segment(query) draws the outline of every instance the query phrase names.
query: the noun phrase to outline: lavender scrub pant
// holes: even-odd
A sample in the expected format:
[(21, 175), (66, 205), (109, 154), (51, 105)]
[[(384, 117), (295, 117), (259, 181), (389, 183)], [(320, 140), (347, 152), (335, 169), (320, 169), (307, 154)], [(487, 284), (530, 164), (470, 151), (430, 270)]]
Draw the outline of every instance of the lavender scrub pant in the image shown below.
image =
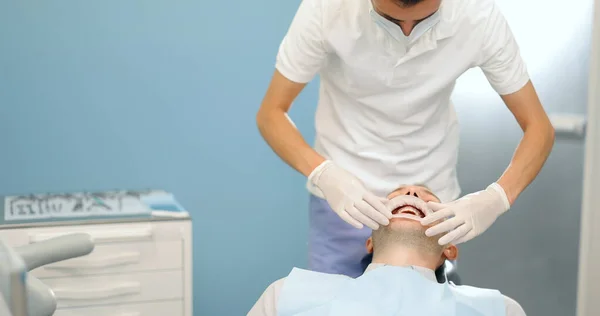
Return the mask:
[(311, 195), (309, 205), (309, 269), (318, 272), (334, 274), (341, 274), (355, 278), (359, 276), (363, 273), (363, 268), (361, 264), (361, 259), (367, 254), (365, 245), (366, 241), (371, 234), (371, 229), (365, 227), (362, 229), (357, 229), (344, 221), (331, 209), (326, 200)]

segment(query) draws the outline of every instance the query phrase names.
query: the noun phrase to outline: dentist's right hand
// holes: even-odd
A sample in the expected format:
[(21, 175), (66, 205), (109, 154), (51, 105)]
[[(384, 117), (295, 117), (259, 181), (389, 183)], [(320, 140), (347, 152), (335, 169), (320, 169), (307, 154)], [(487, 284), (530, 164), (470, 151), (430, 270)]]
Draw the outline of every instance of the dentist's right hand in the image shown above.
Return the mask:
[(333, 161), (326, 160), (313, 170), (307, 179), (320, 190), (333, 211), (337, 213), (340, 218), (356, 228), (361, 229), (364, 225), (376, 231), (380, 225), (389, 225), (389, 220), (392, 216), (391, 211), (383, 202), (387, 200), (375, 195), (365, 188), (362, 182), (356, 177), (337, 165)]

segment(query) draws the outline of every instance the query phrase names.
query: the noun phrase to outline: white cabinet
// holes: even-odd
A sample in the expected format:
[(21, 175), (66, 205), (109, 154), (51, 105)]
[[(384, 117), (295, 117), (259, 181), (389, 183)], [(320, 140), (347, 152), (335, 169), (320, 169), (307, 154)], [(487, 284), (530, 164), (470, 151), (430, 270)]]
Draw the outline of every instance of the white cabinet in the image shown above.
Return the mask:
[(0, 238), (12, 246), (18, 246), (74, 232), (87, 232), (94, 238), (95, 248), (89, 255), (41, 267), (31, 272), (54, 291), (58, 305), (55, 316), (157, 316), (161, 315), (178, 316), (192, 316), (192, 235), (191, 220), (180, 220), (74, 225), (42, 227), (11, 228), (0, 230)]
[(54, 316), (136, 316), (158, 316), (179, 315), (183, 315), (183, 304), (179, 301), (169, 301), (171, 302), (147, 303), (137, 304), (117, 305), (106, 307), (91, 307), (67, 309), (59, 309)]

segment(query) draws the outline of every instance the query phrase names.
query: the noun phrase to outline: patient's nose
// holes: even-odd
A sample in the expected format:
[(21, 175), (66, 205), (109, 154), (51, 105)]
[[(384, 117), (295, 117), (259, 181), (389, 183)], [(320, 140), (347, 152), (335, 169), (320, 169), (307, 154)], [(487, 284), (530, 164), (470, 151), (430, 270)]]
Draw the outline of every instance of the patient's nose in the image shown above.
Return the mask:
[(410, 195), (414, 196), (418, 198), (419, 197), (416, 191), (417, 190), (411, 189), (409, 189), (406, 193), (405, 195)]

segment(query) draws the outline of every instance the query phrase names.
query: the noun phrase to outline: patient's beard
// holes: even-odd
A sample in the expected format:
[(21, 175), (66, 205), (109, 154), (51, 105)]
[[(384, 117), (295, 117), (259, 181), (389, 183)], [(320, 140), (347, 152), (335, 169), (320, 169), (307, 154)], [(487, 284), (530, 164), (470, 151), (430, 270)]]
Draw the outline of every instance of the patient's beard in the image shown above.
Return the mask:
[[(372, 233), (374, 252), (374, 259), (384, 260), (400, 259), (399, 256), (406, 255), (405, 259), (407, 264), (414, 265), (418, 265), (424, 261), (429, 265), (435, 266), (440, 259), (444, 249), (445, 248), (437, 243), (440, 236), (427, 237), (424, 232), (424, 228), (420, 227), (407, 227), (400, 229), (396, 227), (393, 229), (387, 225)], [(392, 264), (390, 262), (379, 262), (384, 263)]]

